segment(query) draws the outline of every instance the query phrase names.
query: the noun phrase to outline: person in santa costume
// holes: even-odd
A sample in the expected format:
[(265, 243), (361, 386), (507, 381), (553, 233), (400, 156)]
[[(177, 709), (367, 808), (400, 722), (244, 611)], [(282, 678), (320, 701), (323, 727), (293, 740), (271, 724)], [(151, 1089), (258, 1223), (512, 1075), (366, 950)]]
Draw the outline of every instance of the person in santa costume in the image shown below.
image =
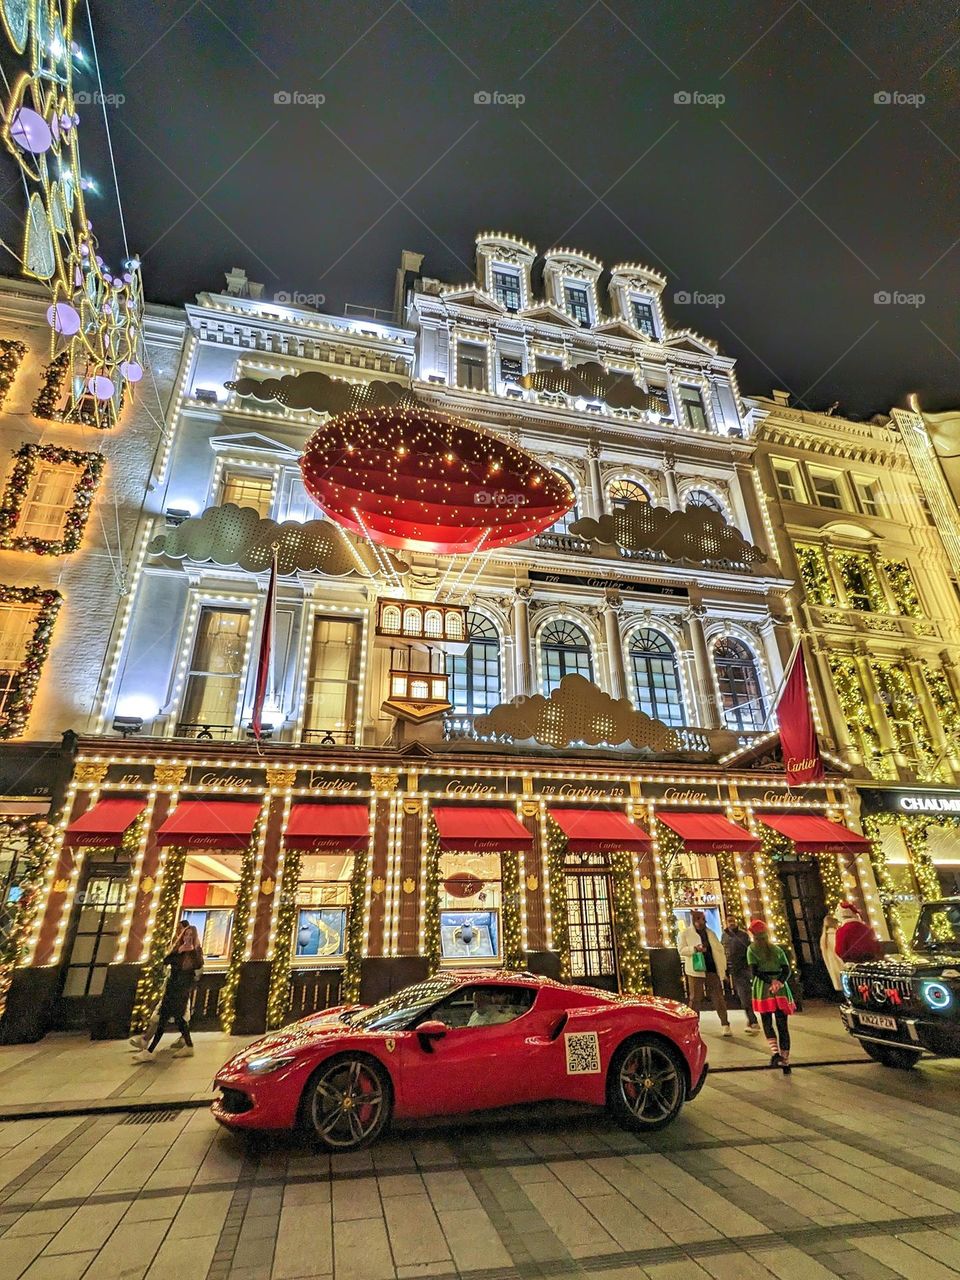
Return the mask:
[(837, 956), (844, 964), (852, 962), (875, 960), (881, 955), (880, 944), (874, 932), (864, 921), (862, 914), (855, 904), (848, 902), (840, 903), (838, 912), (839, 922), (835, 937), (835, 948)]

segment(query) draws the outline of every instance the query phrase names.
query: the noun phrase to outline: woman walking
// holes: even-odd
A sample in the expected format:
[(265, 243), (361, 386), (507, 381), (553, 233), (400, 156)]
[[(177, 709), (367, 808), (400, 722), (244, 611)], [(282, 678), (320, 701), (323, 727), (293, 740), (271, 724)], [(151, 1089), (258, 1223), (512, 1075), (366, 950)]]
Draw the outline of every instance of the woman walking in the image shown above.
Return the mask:
[(154, 1052), (169, 1021), (173, 1019), (183, 1040), (183, 1047), (174, 1050), (174, 1057), (192, 1057), (194, 1052), (188, 1024), (185, 1017), (187, 1005), (196, 977), (203, 964), (203, 954), (199, 936), (195, 926), (186, 924), (181, 927), (172, 949), (164, 959), (164, 964), (171, 967), (160, 1008), (156, 1030), (148, 1046), (134, 1056), (134, 1062), (145, 1063), (155, 1061)]
[(790, 1074), (790, 1040), (788, 1018), (796, 1009), (789, 983), (791, 973), (789, 960), (785, 952), (771, 941), (766, 923), (755, 919), (748, 927), (753, 939), (746, 954), (753, 976), (753, 1010), (758, 1013), (771, 1052), (770, 1067), (780, 1066), (785, 1074)]

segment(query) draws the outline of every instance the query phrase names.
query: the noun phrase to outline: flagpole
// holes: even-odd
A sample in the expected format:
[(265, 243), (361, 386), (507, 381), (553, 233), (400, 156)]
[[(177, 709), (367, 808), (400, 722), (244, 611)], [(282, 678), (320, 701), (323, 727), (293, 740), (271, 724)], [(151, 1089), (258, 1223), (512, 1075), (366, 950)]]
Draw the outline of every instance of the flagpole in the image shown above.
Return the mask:
[(783, 670), (783, 674), (774, 692), (770, 707), (764, 721), (764, 727), (768, 728), (771, 717), (775, 716), (777, 706), (801, 647), (802, 640), (798, 638)]
[(257, 667), (254, 702), (251, 720), (251, 726), (259, 751), (263, 730), (262, 718), (265, 699), (273, 667), (273, 638), (277, 573), (277, 544), (274, 544), (270, 570), (270, 574), (264, 608)]

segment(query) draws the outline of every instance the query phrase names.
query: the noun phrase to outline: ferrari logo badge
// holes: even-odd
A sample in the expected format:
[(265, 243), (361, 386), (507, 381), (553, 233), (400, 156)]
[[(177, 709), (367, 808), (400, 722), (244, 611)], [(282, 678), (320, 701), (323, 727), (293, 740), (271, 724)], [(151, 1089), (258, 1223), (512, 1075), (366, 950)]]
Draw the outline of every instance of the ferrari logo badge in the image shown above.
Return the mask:
[(385, 1043), (385, 1045), (387, 1052), (392, 1053), (395, 1051), (396, 1043), (395, 1039), (391, 1038), (388, 1038)]

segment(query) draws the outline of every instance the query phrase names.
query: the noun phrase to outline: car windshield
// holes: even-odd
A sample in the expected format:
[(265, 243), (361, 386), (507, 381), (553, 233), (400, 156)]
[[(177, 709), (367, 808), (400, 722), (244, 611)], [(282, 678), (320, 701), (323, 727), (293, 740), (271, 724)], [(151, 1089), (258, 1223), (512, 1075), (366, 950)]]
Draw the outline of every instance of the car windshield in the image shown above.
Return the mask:
[(449, 979), (435, 978), (406, 988), (388, 997), (371, 1007), (342, 1015), (341, 1020), (348, 1025), (371, 1031), (402, 1029), (414, 1021), (434, 1004), (455, 990), (462, 983)]
[(929, 903), (922, 908), (914, 938), (914, 947), (923, 950), (937, 949), (955, 951), (960, 949), (960, 903), (944, 903)]

